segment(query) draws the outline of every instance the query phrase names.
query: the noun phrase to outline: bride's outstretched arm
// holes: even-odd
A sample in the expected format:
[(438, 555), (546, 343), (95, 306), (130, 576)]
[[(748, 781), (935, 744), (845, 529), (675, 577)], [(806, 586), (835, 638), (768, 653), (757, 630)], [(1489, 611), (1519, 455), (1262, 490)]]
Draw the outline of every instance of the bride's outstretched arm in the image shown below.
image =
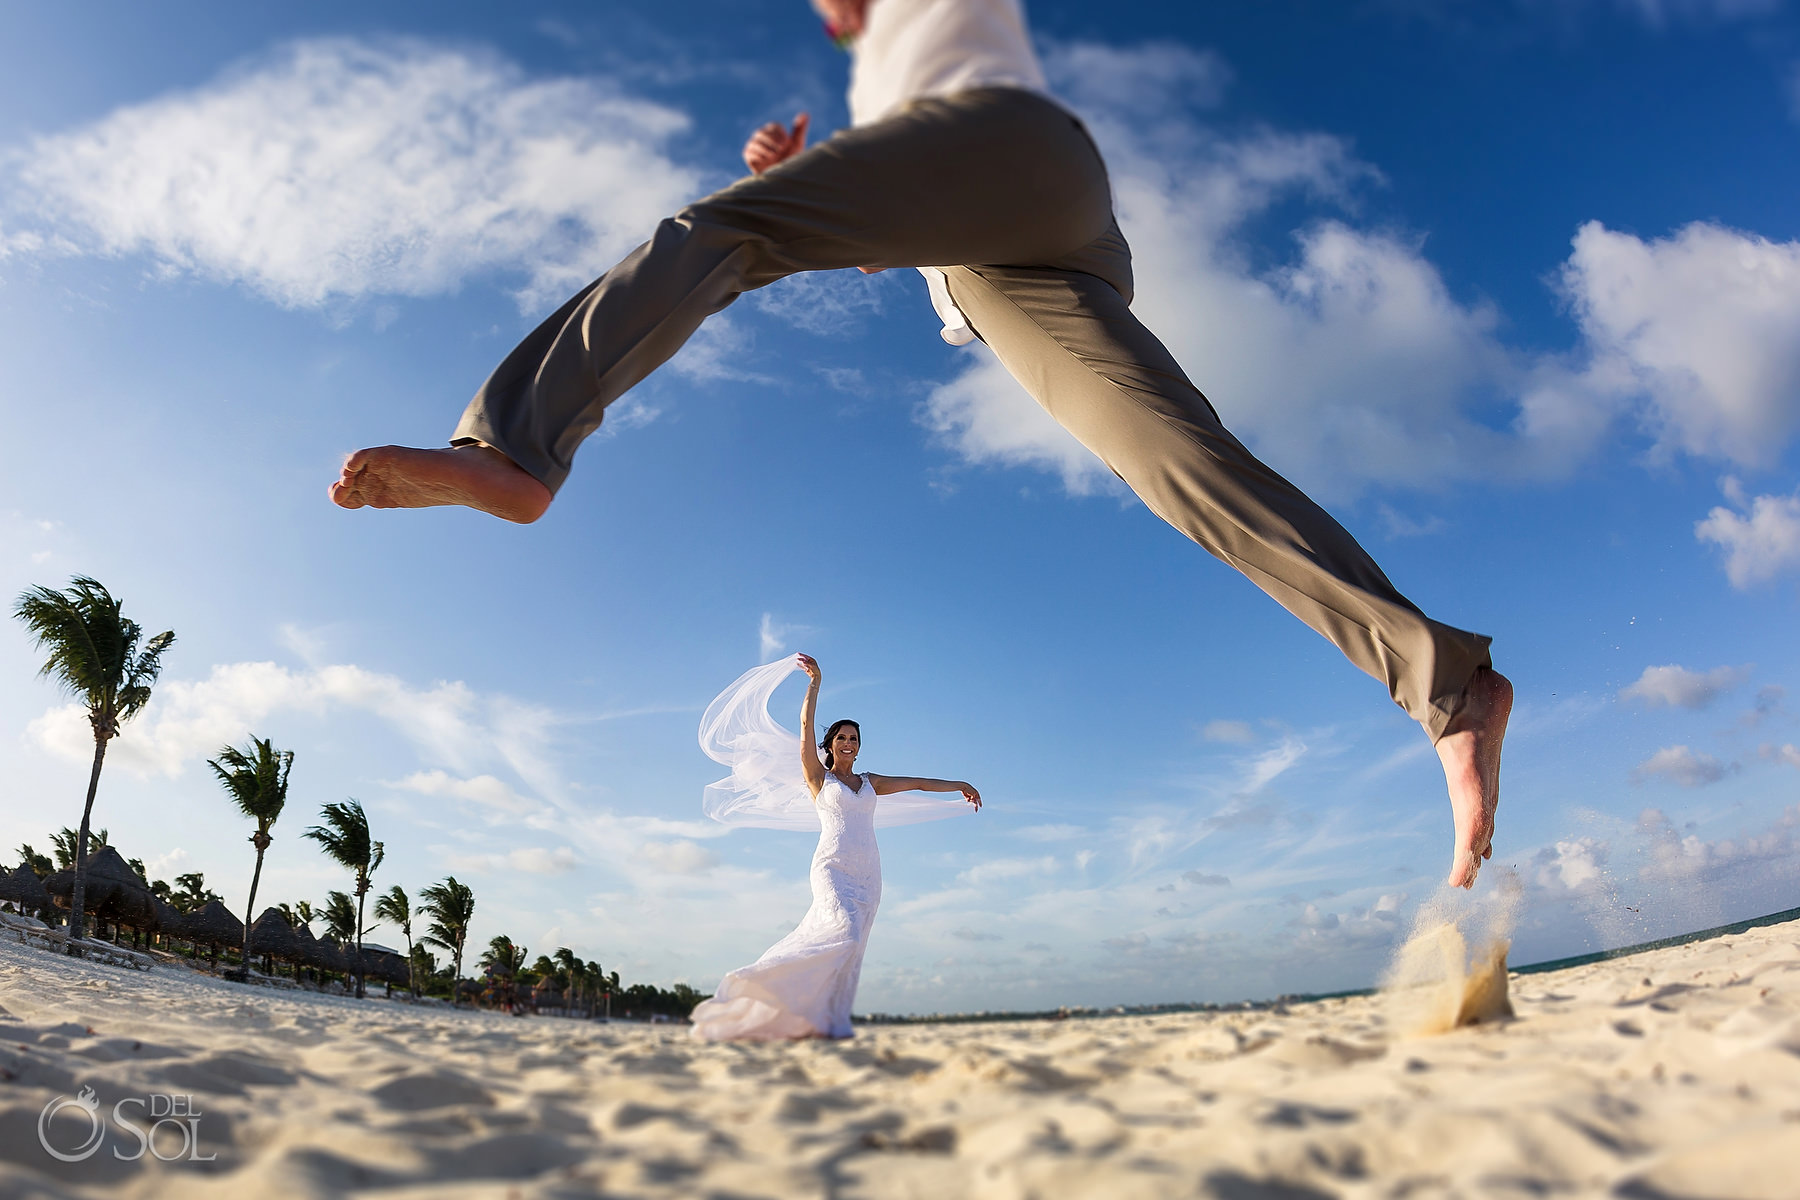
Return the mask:
[(824, 782), (826, 770), (818, 754), (815, 726), (815, 715), (822, 674), (817, 662), (810, 655), (798, 654), (796, 659), (809, 678), (809, 685), (801, 706), (801, 765), (809, 791), (815, 799)]
[(881, 795), (907, 791), (958, 792), (978, 810), (983, 806), (979, 791), (971, 784), (961, 781), (950, 781), (933, 778), (888, 776), (878, 775), (872, 772), (867, 775), (876, 794)]

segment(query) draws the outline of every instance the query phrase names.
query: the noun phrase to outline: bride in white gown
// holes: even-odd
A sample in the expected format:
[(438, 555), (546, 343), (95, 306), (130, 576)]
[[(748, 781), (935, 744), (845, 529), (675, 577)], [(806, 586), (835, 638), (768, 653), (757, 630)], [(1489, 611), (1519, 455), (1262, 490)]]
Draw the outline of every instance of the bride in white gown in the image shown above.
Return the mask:
[[(852, 1037), (850, 1015), (865, 950), (882, 891), (875, 827), (956, 815), (981, 808), (980, 793), (967, 782), (855, 772), (860, 747), (860, 726), (850, 720), (835, 721), (815, 750), (814, 719), (822, 672), (812, 657), (800, 655), (750, 671), (716, 699), (701, 722), (701, 745), (709, 755), (733, 767), (733, 776), (709, 787), (705, 807), (708, 815), (728, 823), (781, 828), (820, 828), (820, 838), (810, 866), (812, 904), (798, 927), (749, 966), (727, 973), (713, 997), (696, 1007), (692, 1015), (694, 1036), (708, 1040)], [(775, 686), (797, 666), (810, 680), (801, 711), (802, 733), (796, 738), (767, 717), (766, 703)], [(878, 798), (908, 791), (960, 792), (967, 804), (916, 797), (882, 803)]]

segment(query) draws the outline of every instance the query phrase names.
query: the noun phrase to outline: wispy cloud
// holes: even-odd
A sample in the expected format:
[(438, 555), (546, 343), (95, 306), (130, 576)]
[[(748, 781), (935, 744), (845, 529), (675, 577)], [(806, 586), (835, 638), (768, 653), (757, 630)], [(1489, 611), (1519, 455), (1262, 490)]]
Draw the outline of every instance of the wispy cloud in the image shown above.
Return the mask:
[(421, 296), (450, 292), (474, 275), (494, 271), (524, 274), (521, 306), (534, 309), (575, 289), (647, 236), (659, 218), (704, 191), (702, 174), (671, 159), (665, 147), (690, 124), (686, 115), (590, 78), (532, 79), (498, 55), (412, 40), (304, 40), (229, 71), (206, 86), (123, 107), (85, 127), (38, 139), (18, 154), (12, 203), (67, 248), (108, 255), (144, 255), (160, 268), (243, 285), (283, 305), (306, 308), (378, 294)]
[(818, 632), (817, 628), (807, 624), (779, 621), (771, 612), (763, 612), (759, 627), (759, 661), (770, 662), (780, 655), (792, 649), (797, 649), (795, 639), (805, 638)]
[(465, 779), (456, 777), (441, 769), (417, 772), (389, 785), (397, 789), (429, 796), (445, 796), (463, 800), (491, 810), (498, 816), (520, 816), (545, 811), (545, 805), (520, 795), (512, 786), (492, 775), (485, 774)]
[[(205, 679), (163, 681), (149, 710), (125, 728), (109, 753), (109, 762), (140, 776), (154, 774), (175, 778), (225, 745), (241, 741), (278, 711), (320, 714), (334, 710), (368, 713), (385, 721), (426, 756), (459, 772), (484, 762), (501, 762), (528, 780), (549, 784), (553, 776), (544, 759), (547, 736), (563, 719), (546, 709), (501, 696), (481, 696), (461, 682), (447, 681), (420, 687), (394, 676), (344, 664), (295, 671), (269, 661), (217, 665)], [(53, 709), (29, 723), (27, 737), (45, 750), (69, 761), (87, 762), (93, 749), (84, 709), (74, 703)]]
[(1207, 722), (1202, 729), (1202, 736), (1206, 741), (1233, 744), (1247, 744), (1255, 740), (1254, 731), (1249, 723), (1241, 720), (1218, 719)]
[(890, 285), (885, 273), (871, 276), (852, 270), (830, 272), (815, 272), (791, 276), (754, 293), (753, 302), (758, 309), (803, 331), (820, 336), (846, 337), (861, 334), (868, 319), (883, 312), (885, 291)]
[(580, 864), (573, 851), (566, 847), (525, 847), (502, 853), (475, 854), (446, 852), (443, 859), (451, 871), (479, 875), (489, 875), (512, 872), (534, 875), (557, 875), (573, 870)]

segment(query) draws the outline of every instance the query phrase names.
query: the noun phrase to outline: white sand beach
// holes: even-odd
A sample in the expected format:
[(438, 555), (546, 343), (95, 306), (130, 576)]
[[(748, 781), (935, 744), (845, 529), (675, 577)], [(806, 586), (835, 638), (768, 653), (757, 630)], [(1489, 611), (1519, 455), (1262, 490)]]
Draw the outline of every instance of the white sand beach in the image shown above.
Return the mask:
[[(1511, 977), (1515, 1019), (1423, 1038), (1394, 1037), (1381, 997), (1308, 1003), (1283, 1010), (1035, 1022), (875, 1027), (844, 1043), (697, 1044), (681, 1028), (527, 1019), (230, 985), (173, 966), (142, 972), (72, 961), (0, 940), (0, 1196), (769, 1197), (1211, 1197), (1310, 1200), (1318, 1197), (1589, 1196), (1783, 1199), (1800, 1196), (1800, 922), (1551, 973)], [(152, 1104), (178, 1111), (157, 1133), (158, 1162), (128, 1130), (107, 1126), (90, 1158), (59, 1163), (39, 1143), (40, 1114), (90, 1086), (104, 1120), (119, 1106), (141, 1128)], [(50, 1123), (51, 1142), (67, 1153), (83, 1145), (91, 1123), (71, 1100)]]

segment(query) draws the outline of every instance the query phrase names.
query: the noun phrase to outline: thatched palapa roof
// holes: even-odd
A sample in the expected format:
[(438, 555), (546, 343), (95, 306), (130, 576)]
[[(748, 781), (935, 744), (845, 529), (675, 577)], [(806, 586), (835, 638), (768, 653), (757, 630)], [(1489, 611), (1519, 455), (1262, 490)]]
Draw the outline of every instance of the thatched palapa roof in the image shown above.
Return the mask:
[(153, 893), (151, 899), (157, 922), (157, 931), (166, 937), (187, 938), (187, 917), (171, 904)]
[(242, 946), (244, 937), (244, 926), (219, 899), (214, 899), (201, 908), (184, 916), (179, 935), (200, 944), (216, 946)]
[(354, 971), (354, 947), (346, 947), (329, 937), (318, 939), (316, 946), (317, 958), (313, 964), (327, 970), (342, 972)]
[(383, 980), (392, 983), (406, 984), (410, 978), (405, 957), (398, 952), (387, 947), (365, 942), (362, 947), (363, 974), (368, 978)]
[[(157, 930), (157, 919), (152, 895), (147, 885), (129, 866), (112, 846), (104, 846), (89, 854), (86, 867), (85, 913), (95, 918), (147, 930)], [(75, 870), (69, 868), (54, 873), (44, 881), (46, 889), (61, 907), (72, 908)]]
[(249, 935), (249, 949), (252, 954), (259, 954), (289, 961), (299, 961), (300, 945), (294, 931), (278, 909), (269, 907), (252, 924)]
[(302, 923), (292, 928), (292, 960), (304, 965), (317, 967), (321, 965), (318, 943), (308, 924)]
[(50, 907), (52, 900), (43, 883), (28, 866), (22, 864), (12, 872), (0, 871), (0, 900), (8, 900), (32, 910)]

